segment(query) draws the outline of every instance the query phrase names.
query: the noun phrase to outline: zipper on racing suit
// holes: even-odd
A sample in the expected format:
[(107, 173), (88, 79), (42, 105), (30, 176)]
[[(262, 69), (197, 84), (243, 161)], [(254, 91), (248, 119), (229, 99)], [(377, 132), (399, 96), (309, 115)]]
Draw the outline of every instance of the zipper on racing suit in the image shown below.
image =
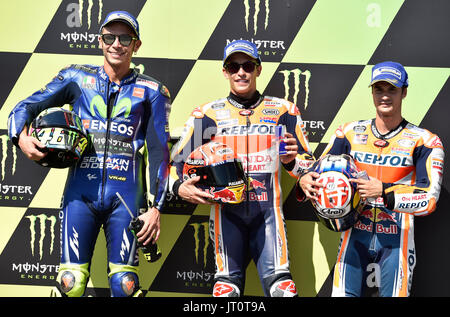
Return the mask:
[[(372, 236), (369, 248), (369, 250), (375, 251), (376, 249), (375, 242), (376, 244), (376, 238), (375, 240), (376, 232), (376, 222), (378, 210), (379, 212), (377, 202), (376, 199), (373, 207), (374, 213), (374, 218), (372, 224)], [(376, 167), (376, 174), (375, 178), (381, 179), (381, 169), (377, 162)], [(383, 147), (379, 147), (379, 151), (377, 155), (377, 161), (378, 163), (382, 160), (381, 156), (383, 152)], [(387, 142), (383, 137), (379, 138), (377, 139), (380, 140)]]
[(107, 179), (107, 166), (106, 161), (108, 157), (109, 143), (110, 133), (111, 119), (112, 111), (116, 103), (119, 91), (114, 92), (109, 94), (111, 83), (108, 83), (107, 96), (107, 119), (106, 117), (107, 123), (107, 128), (105, 138), (105, 145), (103, 161), (102, 185), (101, 200), (101, 205), (104, 206), (104, 197), (105, 187)]
[(247, 183), (245, 191), (246, 199), (246, 214), (248, 215), (250, 211), (249, 204), (249, 190), (250, 186), (249, 181), (249, 130), (251, 125), (250, 116), (254, 113), (253, 109), (257, 107), (264, 99), (263, 95), (262, 95), (257, 92), (256, 97), (252, 98), (254, 100), (250, 100), (250, 102), (246, 102), (242, 100), (238, 100), (239, 97), (234, 96), (231, 92), (227, 99), (232, 105), (236, 107), (242, 111), (249, 111), (245, 114), (246, 120), (246, 150), (247, 166), (245, 174), (247, 179)]
[[(376, 178), (382, 181), (382, 168), (379, 162), (381, 162), (382, 158), (383, 150), (389, 146), (389, 140), (401, 132), (408, 122), (404, 118), (402, 121), (397, 127), (385, 134), (381, 134), (377, 129), (375, 123), (375, 119), (373, 119), (371, 125), (371, 129), (372, 133), (377, 139), (374, 144), (379, 150), (376, 167)], [(374, 213), (374, 220), (372, 226), (372, 231), (373, 235), (371, 243), (370, 248), (374, 247), (373, 244), (375, 239), (374, 238), (376, 235), (376, 221), (378, 210), (377, 204), (375, 202)]]
[(246, 210), (247, 216), (249, 213), (249, 201), (250, 203), (249, 196), (249, 190), (250, 186), (249, 181), (250, 183), (249, 172), (249, 131), (251, 123), (249, 117), (250, 116), (246, 116), (246, 151), (247, 161), (246, 176), (247, 180), (246, 193)]

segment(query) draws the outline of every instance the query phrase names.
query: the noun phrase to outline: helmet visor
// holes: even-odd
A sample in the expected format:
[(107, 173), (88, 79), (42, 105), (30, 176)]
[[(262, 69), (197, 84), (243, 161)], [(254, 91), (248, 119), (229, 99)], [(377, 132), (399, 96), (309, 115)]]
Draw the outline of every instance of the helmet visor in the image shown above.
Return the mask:
[(197, 168), (197, 176), (200, 176), (199, 184), (203, 185), (212, 186), (227, 186), (239, 184), (243, 183), (246, 179), (241, 162), (237, 160), (228, 161), (203, 167)]
[(35, 129), (50, 127), (54, 128), (58, 127), (59, 128), (73, 129), (79, 131), (86, 136), (85, 130), (79, 117), (74, 115), (70, 112), (66, 111), (48, 111), (44, 115), (40, 115), (36, 118), (34, 127)]

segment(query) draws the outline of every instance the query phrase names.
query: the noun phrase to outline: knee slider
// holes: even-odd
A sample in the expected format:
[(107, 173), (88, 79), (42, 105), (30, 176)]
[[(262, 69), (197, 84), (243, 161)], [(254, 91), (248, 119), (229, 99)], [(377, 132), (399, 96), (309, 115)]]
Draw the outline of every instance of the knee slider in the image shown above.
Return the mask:
[(84, 294), (87, 282), (89, 275), (86, 265), (71, 265), (69, 266), (61, 264), (57, 278), (57, 281), (59, 285), (59, 289), (63, 295), (70, 297), (80, 297)]
[(273, 297), (296, 297), (298, 296), (297, 291), (295, 284), (292, 279), (286, 278), (284, 279), (280, 279), (274, 282), (270, 288), (270, 296)]
[(138, 278), (137, 274), (133, 272), (119, 272), (110, 276), (110, 285), (111, 293), (113, 297), (134, 297), (140, 296), (143, 294), (140, 290)]
[(220, 280), (215, 283), (213, 290), (213, 297), (240, 297), (240, 290), (238, 286), (230, 282), (224, 281), (220, 281)]

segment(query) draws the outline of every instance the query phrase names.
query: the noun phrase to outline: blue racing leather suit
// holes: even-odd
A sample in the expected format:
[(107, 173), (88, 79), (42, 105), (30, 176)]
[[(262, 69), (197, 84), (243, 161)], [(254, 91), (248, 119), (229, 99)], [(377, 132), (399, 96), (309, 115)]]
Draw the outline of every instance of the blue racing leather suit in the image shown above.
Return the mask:
[(131, 218), (124, 206), (117, 197), (116, 192), (120, 193), (128, 206), (137, 217), (140, 209), (146, 209), (152, 206), (161, 209), (166, 193), (167, 185), (169, 153), (168, 144), (168, 117), (170, 110), (170, 98), (166, 87), (157, 81), (134, 70), (118, 84), (111, 82), (102, 67), (87, 65), (72, 65), (60, 71), (47, 86), (15, 106), (8, 119), (8, 133), (13, 143), (17, 145), (19, 136), (24, 127), (29, 125), (40, 112), (50, 107), (60, 107), (66, 104), (70, 104), (70, 109), (79, 115), (88, 133), (91, 143), (78, 163), (70, 168), (64, 194), (61, 216), (61, 262), (58, 280), (61, 290), (70, 297), (83, 295), (89, 275), (89, 267), (97, 236), (102, 225), (107, 242), (109, 269), (109, 278), (112, 296), (131, 296), (139, 290), (139, 284), (137, 274), (138, 260), (136, 242), (128, 228)]

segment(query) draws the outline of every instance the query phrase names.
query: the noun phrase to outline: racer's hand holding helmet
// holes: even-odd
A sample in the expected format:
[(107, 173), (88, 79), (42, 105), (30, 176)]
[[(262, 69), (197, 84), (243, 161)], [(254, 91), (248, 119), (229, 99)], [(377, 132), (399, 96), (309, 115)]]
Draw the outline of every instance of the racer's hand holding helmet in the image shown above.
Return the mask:
[(340, 232), (348, 229), (354, 225), (359, 218), (364, 202), (361, 198), (357, 190), (357, 184), (349, 180), (358, 178), (360, 172), (354, 162), (353, 158), (347, 154), (335, 155), (328, 154), (314, 163), (311, 170), (321, 175), (315, 180), (324, 186), (318, 189), (317, 200), (310, 200), (320, 221), (329, 229)]
[(64, 168), (69, 167), (77, 163), (80, 159), (88, 143), (88, 137), (85, 129), (79, 116), (73, 112), (59, 107), (53, 107), (42, 111), (32, 122), (28, 131), (28, 135), (33, 136), (46, 146), (41, 150), (47, 152), (46, 157), (36, 162), (40, 165), (51, 168)]
[(230, 203), (234, 204), (241, 203), (244, 198), (243, 193), (247, 183), (245, 174), (241, 162), (237, 157), (233, 149), (222, 143), (211, 141), (194, 150), (189, 156), (184, 164), (183, 173), (183, 181), (197, 176), (201, 177), (195, 185), (200, 189), (212, 195), (209, 200), (215, 203)]

